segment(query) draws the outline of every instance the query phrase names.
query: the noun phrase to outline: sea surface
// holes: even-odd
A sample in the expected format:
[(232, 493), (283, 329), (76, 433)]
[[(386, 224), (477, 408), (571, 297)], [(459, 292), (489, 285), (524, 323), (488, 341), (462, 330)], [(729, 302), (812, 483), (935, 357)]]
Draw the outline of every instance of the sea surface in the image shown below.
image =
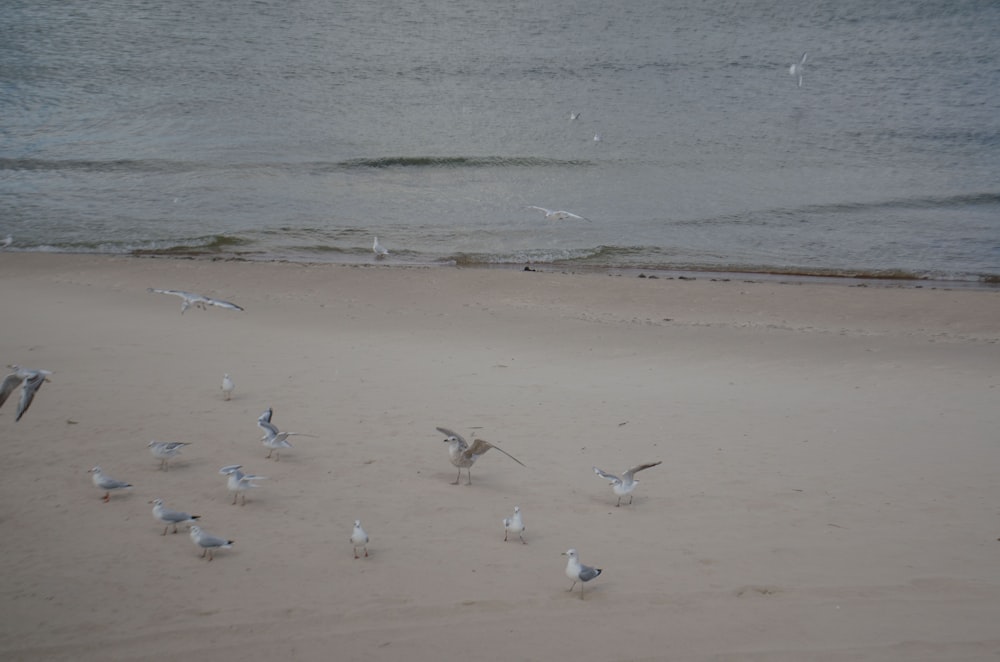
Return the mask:
[[(1000, 282), (1000, 4), (994, 0), (771, 0), (748, 1), (678, 0), (370, 0), (216, 0), (4, 0), (0, 5), (0, 240), (11, 235), (9, 250), (210, 256), (318, 262), (374, 263), (373, 237), (390, 249), (382, 264), (543, 265), (565, 268), (683, 270)], [(530, 206), (570, 211), (585, 218), (552, 221)], [(789, 70), (807, 52), (801, 83)]]

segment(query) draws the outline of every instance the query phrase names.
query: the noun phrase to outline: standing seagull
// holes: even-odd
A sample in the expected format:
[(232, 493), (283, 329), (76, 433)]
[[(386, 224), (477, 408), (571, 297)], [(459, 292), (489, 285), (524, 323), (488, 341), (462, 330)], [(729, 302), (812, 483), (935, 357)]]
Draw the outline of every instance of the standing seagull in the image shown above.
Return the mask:
[(526, 466), (524, 464), (502, 449), (482, 439), (475, 439), (471, 446), (458, 434), (442, 427), (436, 427), (438, 431), (446, 435), (444, 442), (450, 444), (449, 451), (451, 463), (459, 469), (457, 479), (451, 484), (459, 484), (462, 467), (468, 470), (468, 480), (467, 485), (471, 485), (471, 467), (479, 457), (492, 448), (506, 455), (522, 466)]
[(5, 239), (0, 243), (0, 249), (5, 249), (12, 245), (13, 241), (12, 235), (7, 235)]
[(789, 74), (793, 76), (797, 76), (798, 82), (798, 87), (801, 87), (803, 82), (803, 75), (804, 65), (807, 60), (808, 53), (806, 51), (802, 56), (800, 62), (793, 64), (789, 67)]
[(225, 400), (230, 400), (235, 387), (234, 383), (230, 377), (229, 373), (225, 373), (223, 378), (221, 388)]
[(375, 235), (373, 245), (373, 251), (377, 259), (389, 255), (389, 251), (380, 243), (377, 236)]
[(362, 528), (360, 520), (355, 520), (352, 534), (350, 539), (354, 549), (354, 558), (356, 559), (360, 558), (358, 555), (358, 548), (364, 548), (364, 557), (368, 557), (367, 543), (369, 542), (369, 537), (365, 530)]
[(230, 302), (213, 298), (198, 294), (184, 291), (165, 289), (147, 288), (147, 291), (157, 293), (179, 296), (182, 300), (181, 314), (192, 306), (206, 310), (208, 305), (239, 311), (244, 311), (242, 307)]
[(503, 519), (503, 522), (505, 530), (505, 536), (504, 541), (506, 542), (508, 538), (508, 534), (517, 534), (523, 544), (527, 544), (523, 537), (523, 533), (526, 529), (523, 522), (519, 507), (515, 505), (512, 517)]
[(197, 525), (190, 526), (190, 536), (193, 542), (203, 549), (201, 556), (203, 559), (207, 555), (209, 561), (213, 561), (213, 549), (230, 549), (234, 541), (212, 535), (204, 531)]
[(632, 493), (636, 487), (639, 481), (633, 478), (634, 474), (640, 471), (659, 465), (663, 462), (661, 461), (644, 464), (630, 468), (623, 473), (621, 478), (603, 471), (593, 466), (595, 474), (610, 481), (612, 486), (613, 492), (619, 497), (616, 507), (620, 506), (621, 500), (625, 495), (629, 495), (629, 504), (632, 504)]
[(577, 581), (581, 581), (581, 599), (584, 599), (584, 584), (589, 581), (597, 577), (602, 573), (602, 569), (587, 566), (580, 563), (576, 549), (572, 548), (561, 554), (569, 557), (565, 571), (566, 576), (574, 581), (569, 590), (572, 591)]
[(194, 515), (184, 512), (174, 511), (166, 508), (162, 499), (157, 498), (149, 502), (155, 505), (152, 510), (153, 517), (166, 525), (161, 535), (165, 535), (172, 524), (174, 535), (178, 532), (177, 524), (193, 524), (195, 520), (200, 519), (200, 515)]
[(537, 206), (528, 206), (529, 209), (534, 209), (543, 212), (545, 215), (546, 220), (564, 220), (568, 219), (579, 220), (589, 220), (584, 217), (564, 210), (552, 210)]
[(27, 369), (11, 363), (8, 367), (14, 371), (6, 376), (0, 386), (0, 407), (5, 402), (16, 387), (21, 385), (21, 394), (16, 414), (15, 421), (19, 421), (30, 406), (36, 393), (44, 382), (49, 381), (48, 377), (52, 375), (52, 371)]
[(181, 449), (191, 443), (187, 442), (161, 442), (153, 440), (148, 443), (148, 446), (152, 455), (161, 460), (159, 468), (165, 470), (169, 470), (169, 460), (174, 457), (180, 454)]
[(122, 481), (117, 480), (106, 475), (102, 471), (101, 467), (95, 466), (88, 472), (92, 473), (92, 480), (94, 485), (105, 492), (103, 500), (106, 503), (110, 501), (110, 492), (114, 490), (131, 488), (132, 485)]
[(247, 489), (259, 487), (254, 481), (266, 479), (267, 477), (242, 473), (241, 468), (242, 465), (228, 465), (220, 469), (218, 473), (228, 476), (227, 485), (228, 489), (234, 493), (234, 499), (232, 504), (235, 505), (238, 497), (242, 496), (242, 501), (241, 505), (245, 505), (245, 493)]

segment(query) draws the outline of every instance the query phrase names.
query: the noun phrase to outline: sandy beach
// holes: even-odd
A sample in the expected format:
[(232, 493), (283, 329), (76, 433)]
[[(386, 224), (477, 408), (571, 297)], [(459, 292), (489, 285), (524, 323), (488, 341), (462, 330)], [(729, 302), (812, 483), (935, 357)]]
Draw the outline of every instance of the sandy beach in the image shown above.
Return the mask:
[[(886, 661), (997, 660), (1000, 643), (1000, 291), (932, 289), (557, 273), (0, 253), (0, 361), (54, 372), (20, 422), (14, 420), (19, 390), (0, 409), (3, 452), (0, 658), (7, 660), (241, 659), (246, 660), (769, 660)], [(200, 515), (202, 529), (236, 542), (206, 562), (186, 531), (164, 536), (149, 501)], [(437, 425), (491, 441), (526, 464), (522, 467), (495, 451), (482, 456), (459, 486)], [(255, 419), (269, 406), (279, 429), (301, 432), (278, 462), (266, 458)], [(613, 472), (660, 459), (662, 464), (641, 473), (633, 503), (622, 505), (592, 466)], [(179, 298), (147, 292), (149, 287), (192, 291), (238, 303), (246, 311), (181, 309)], [(230, 463), (267, 478), (237, 506), (218, 469)], [(572, 547), (603, 575), (570, 594), (563, 552)], [(95, 465), (135, 486), (104, 503), (87, 470)], [(146, 447), (150, 440), (191, 442), (164, 472)], [(505, 540), (501, 521), (518, 505), (524, 514), (526, 544)], [(370, 533), (369, 558), (355, 559), (349, 539), (355, 518)], [(225, 372), (236, 382), (232, 400), (225, 401), (220, 386)]]

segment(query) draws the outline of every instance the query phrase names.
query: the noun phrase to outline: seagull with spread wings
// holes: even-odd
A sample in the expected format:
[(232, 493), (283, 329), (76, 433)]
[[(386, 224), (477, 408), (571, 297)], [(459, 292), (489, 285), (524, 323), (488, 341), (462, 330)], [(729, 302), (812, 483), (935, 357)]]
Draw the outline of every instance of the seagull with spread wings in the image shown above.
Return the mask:
[(167, 289), (147, 288), (147, 291), (151, 292), (171, 295), (180, 297), (182, 301), (181, 313), (183, 314), (186, 310), (192, 306), (206, 310), (208, 305), (239, 311), (244, 311), (242, 307), (230, 302), (213, 298), (198, 294), (184, 291)]
[(630, 505), (633, 497), (632, 493), (636, 487), (639, 481), (634, 479), (634, 475), (640, 471), (659, 465), (663, 461), (655, 461), (657, 462), (643, 464), (630, 468), (624, 472), (620, 478), (612, 474), (603, 471), (595, 466), (593, 469), (595, 474), (610, 481), (614, 494), (618, 496), (618, 502), (615, 507), (620, 506), (622, 498), (628, 494)]
[(459, 484), (462, 468), (466, 469), (468, 473), (468, 480), (467, 485), (471, 485), (471, 468), (477, 459), (492, 448), (506, 455), (522, 466), (526, 466), (508, 453), (497, 446), (481, 439), (475, 439), (470, 446), (461, 435), (442, 427), (435, 428), (447, 437), (443, 441), (450, 444), (449, 448), (450, 462), (458, 468), (458, 476), (452, 484)]
[(15, 364), (11, 364), (7, 367), (14, 371), (5, 377), (0, 387), (0, 407), (7, 400), (16, 387), (21, 386), (21, 394), (18, 405), (15, 421), (19, 421), (30, 406), (36, 393), (44, 382), (49, 381), (48, 377), (52, 375), (52, 371), (23, 368)]

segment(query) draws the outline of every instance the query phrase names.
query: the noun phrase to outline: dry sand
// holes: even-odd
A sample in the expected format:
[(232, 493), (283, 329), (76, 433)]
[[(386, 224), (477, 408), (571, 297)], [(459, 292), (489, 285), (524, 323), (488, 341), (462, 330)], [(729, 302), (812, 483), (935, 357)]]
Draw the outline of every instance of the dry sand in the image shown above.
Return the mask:
[[(55, 371), (22, 421), (14, 423), (15, 399), (0, 408), (2, 458), (0, 658), (7, 660), (156, 659), (326, 660), (997, 660), (1000, 649), (1000, 292), (663, 279), (440, 268), (359, 267), (0, 253), (0, 361)], [(185, 533), (161, 536), (149, 500), (201, 515), (202, 528), (237, 542), (207, 563)], [(474, 466), (471, 486), (458, 485), (437, 425), (493, 441), (528, 466), (491, 451)], [(654, 459), (664, 463), (643, 473), (632, 505), (621, 506), (591, 466), (613, 471)], [(266, 460), (255, 418), (269, 405), (280, 428), (306, 432), (278, 462)], [(236, 507), (217, 469), (232, 462), (270, 478)], [(186, 289), (234, 301), (247, 311), (180, 309), (179, 299), (146, 292), (147, 287)], [(563, 574), (568, 547), (578, 548), (582, 562), (604, 568), (582, 601)], [(136, 487), (104, 504), (86, 471), (95, 464)], [(165, 473), (146, 449), (151, 439), (193, 442)], [(504, 541), (502, 521), (517, 504), (523, 511), (528, 545)], [(349, 537), (356, 518), (371, 534), (370, 558), (354, 560)], [(219, 385), (226, 371), (237, 384), (232, 400), (225, 402)]]

